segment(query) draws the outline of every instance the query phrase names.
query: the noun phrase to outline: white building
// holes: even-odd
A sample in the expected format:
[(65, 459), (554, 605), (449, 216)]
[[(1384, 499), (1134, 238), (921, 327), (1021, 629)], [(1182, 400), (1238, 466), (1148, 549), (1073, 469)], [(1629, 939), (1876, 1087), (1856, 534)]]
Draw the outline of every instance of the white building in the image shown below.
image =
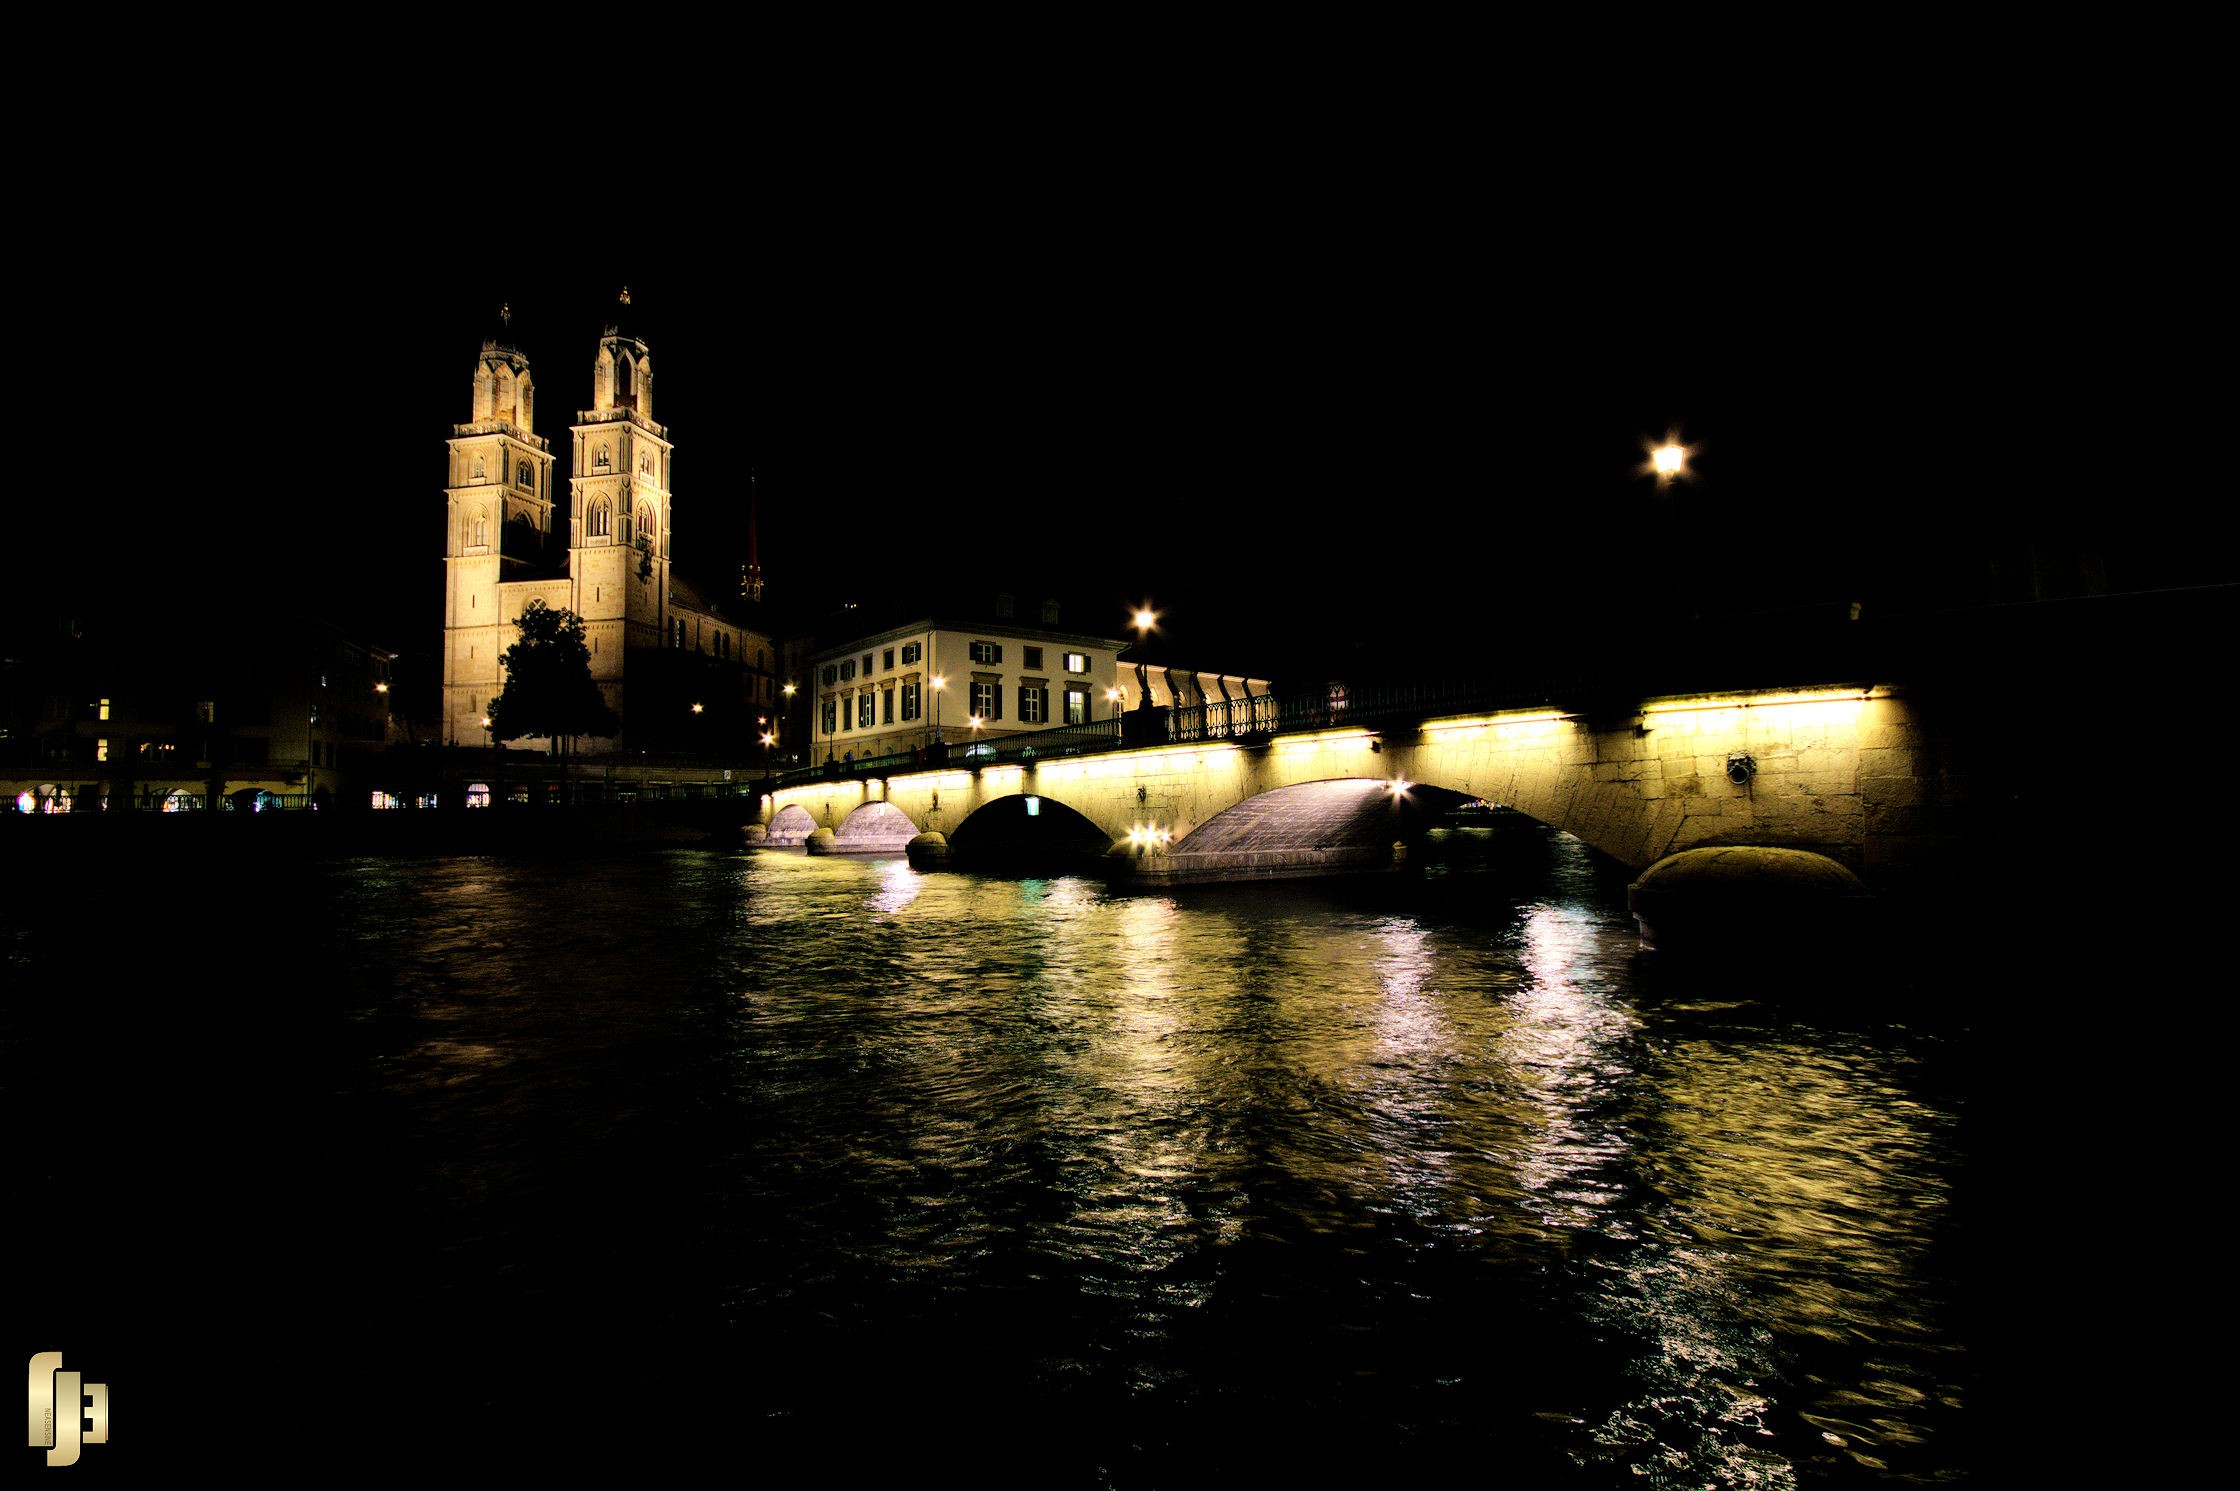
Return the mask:
[(1118, 658), (1129, 642), (999, 618), (975, 622), (929, 616), (817, 649), (810, 659), (813, 761), (909, 756), (938, 742), (959, 745), (1025, 732), (1113, 719), (1125, 700)]
[(1109, 722), (1147, 702), (1156, 709), (1267, 697), (1266, 680), (1123, 661), (1132, 641), (1060, 630), (1055, 603), (1045, 603), (1041, 627), (1002, 615), (1009, 605), (999, 600), (997, 617), (980, 621), (929, 616), (820, 647), (810, 656), (812, 763), (909, 758), (938, 742), (959, 748), (1020, 733)]

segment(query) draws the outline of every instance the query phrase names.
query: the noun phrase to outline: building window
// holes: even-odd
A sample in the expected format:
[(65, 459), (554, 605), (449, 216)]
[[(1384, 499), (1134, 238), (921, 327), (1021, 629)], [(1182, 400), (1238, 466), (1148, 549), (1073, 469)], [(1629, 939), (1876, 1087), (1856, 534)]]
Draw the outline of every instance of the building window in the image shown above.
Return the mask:
[(1035, 646), (1022, 646), (1022, 667), (1032, 670), (1038, 670), (1043, 667), (1042, 648)]
[(970, 712), (985, 721), (1002, 719), (1002, 686), (998, 683), (987, 683), (975, 681), (970, 684)]
[(475, 547), (487, 546), (487, 519), (477, 515), (472, 521), (471, 529), (470, 544)]
[(517, 464), (516, 479), (517, 485), (523, 488), (532, 489), (534, 485), (531, 465), (527, 461), (522, 461)]
[(856, 662), (851, 659), (838, 664), (838, 677), (842, 680), (852, 680), (856, 674)]
[(590, 507), (587, 523), (589, 536), (602, 538), (611, 535), (611, 507), (604, 499), (594, 500)]
[(882, 671), (892, 670), (896, 665), (895, 649), (889, 648), (882, 652)]
[(917, 664), (921, 659), (922, 645), (914, 642), (908, 644), (904, 644), (901, 650), (901, 661), (903, 665)]
[(920, 717), (921, 711), (920, 684), (914, 680), (901, 685), (901, 716), (904, 721), (914, 720)]
[(970, 644), (969, 653), (972, 662), (986, 665), (999, 664), (1001, 660), (1001, 648), (999, 644), (982, 641), (975, 641)]
[(823, 733), (828, 735), (836, 732), (836, 705), (834, 701), (828, 700), (823, 703), (821, 728)]
[(827, 686), (834, 685), (838, 680), (838, 669), (836, 665), (827, 665), (822, 671), (822, 682)]
[(872, 693), (866, 692), (858, 696), (858, 728), (869, 729), (876, 725), (875, 712), (875, 699)]
[(896, 690), (890, 686), (883, 691), (883, 714), (882, 723), (890, 725), (895, 723), (896, 697)]
[(1022, 723), (1039, 724), (1047, 723), (1048, 705), (1048, 689), (1044, 686), (1022, 686), (1018, 690), (1019, 719)]
[(1085, 674), (1090, 670), (1087, 655), (1073, 652), (1065, 653), (1063, 658), (1065, 671), (1074, 674)]
[(1085, 724), (1089, 722), (1089, 711), (1088, 694), (1085, 689), (1068, 687), (1064, 692), (1064, 724)]

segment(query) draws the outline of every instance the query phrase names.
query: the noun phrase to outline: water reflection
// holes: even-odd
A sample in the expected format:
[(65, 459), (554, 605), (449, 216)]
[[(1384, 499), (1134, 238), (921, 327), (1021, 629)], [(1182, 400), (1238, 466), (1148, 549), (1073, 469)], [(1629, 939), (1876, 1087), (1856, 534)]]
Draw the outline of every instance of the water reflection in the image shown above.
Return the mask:
[[(1569, 841), (1547, 835), (1528, 862), (1357, 887), (1297, 885), (1113, 898), (1092, 881), (917, 874), (901, 859), (671, 852), (612, 860), (348, 862), (264, 891), (301, 900), (300, 943), (243, 968), (242, 1008), (299, 1012), (288, 1047), (265, 1062), (304, 1086), (292, 1126), (350, 1224), (312, 1241), (267, 1198), (238, 1198), (240, 1215), (321, 1262), (290, 1306), (324, 1322), (379, 1412), (397, 1407), (385, 1369), (435, 1341), (483, 1366), (484, 1412), (547, 1428), (593, 1406), (567, 1362), (643, 1360), (706, 1382), (725, 1441), (777, 1456), (854, 1443), (870, 1421), (951, 1433), (1005, 1405), (987, 1473), (1054, 1485), (1161, 1485), (1272, 1474), (1406, 1473), (1448, 1459), (1521, 1484), (1771, 1485), (1956, 1475), (1965, 1358), (1948, 1258), (1958, 1109), (1934, 1071), (1945, 1038), (1933, 1031), (1817, 1018), (1741, 984), (1673, 989), (1650, 983), (1610, 880)], [(19, 988), (60, 988), (78, 912), (25, 886), (10, 936)]]

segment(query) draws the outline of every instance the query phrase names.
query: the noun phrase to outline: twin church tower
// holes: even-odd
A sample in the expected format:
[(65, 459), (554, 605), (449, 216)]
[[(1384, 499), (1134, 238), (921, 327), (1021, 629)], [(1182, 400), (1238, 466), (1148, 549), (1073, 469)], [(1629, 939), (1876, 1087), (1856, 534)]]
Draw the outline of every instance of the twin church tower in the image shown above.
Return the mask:
[[(629, 330), (630, 300), (626, 289), (609, 315), (593, 365), (591, 406), (576, 415), (564, 497), (553, 452), (535, 428), (535, 387), (528, 359), (513, 342), (510, 314), (484, 342), (474, 369), (471, 418), (453, 427), (449, 450), (444, 637), (443, 740), (450, 745), (487, 745), (487, 709), (504, 684), (500, 659), (517, 634), (513, 623), (534, 600), (582, 616), (594, 680), (624, 723), (620, 737), (575, 741), (583, 755), (706, 749), (736, 741), (760, 715), (776, 715), (778, 654), (771, 634), (750, 626), (741, 606), (713, 604), (673, 571), (672, 444), (653, 414), (654, 364), (648, 345)], [(759, 567), (747, 571), (746, 600), (759, 601)]]

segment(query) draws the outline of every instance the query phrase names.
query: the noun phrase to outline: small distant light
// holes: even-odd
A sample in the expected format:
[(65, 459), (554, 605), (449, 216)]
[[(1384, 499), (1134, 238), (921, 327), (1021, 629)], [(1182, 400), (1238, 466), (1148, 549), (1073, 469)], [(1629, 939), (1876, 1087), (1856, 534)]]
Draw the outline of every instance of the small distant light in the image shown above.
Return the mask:
[(1652, 451), (1652, 464), (1655, 471), (1661, 477), (1678, 476), (1684, 468), (1687, 453), (1686, 448), (1675, 443), (1668, 442)]
[(1025, 803), (1026, 815), (1030, 817), (1039, 816), (1040, 800), (1037, 796), (1028, 796), (1024, 799)]
[(699, 714), (704, 711), (704, 706), (701, 702), (696, 702), (691, 705), (691, 713)]

